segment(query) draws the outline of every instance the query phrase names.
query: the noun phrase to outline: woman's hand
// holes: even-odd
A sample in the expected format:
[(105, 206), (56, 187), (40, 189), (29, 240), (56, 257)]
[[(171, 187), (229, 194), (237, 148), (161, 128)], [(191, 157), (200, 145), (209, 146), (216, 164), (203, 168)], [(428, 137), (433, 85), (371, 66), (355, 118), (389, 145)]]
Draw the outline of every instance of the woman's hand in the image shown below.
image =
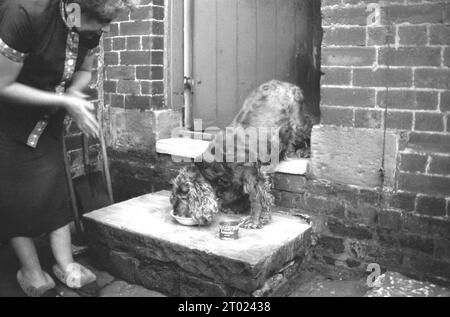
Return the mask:
[(96, 119), (92, 112), (96, 110), (92, 103), (84, 99), (79, 97), (75, 97), (68, 95), (63, 95), (63, 103), (70, 116), (74, 119), (78, 126), (84, 134), (94, 138), (99, 138), (99, 124)]

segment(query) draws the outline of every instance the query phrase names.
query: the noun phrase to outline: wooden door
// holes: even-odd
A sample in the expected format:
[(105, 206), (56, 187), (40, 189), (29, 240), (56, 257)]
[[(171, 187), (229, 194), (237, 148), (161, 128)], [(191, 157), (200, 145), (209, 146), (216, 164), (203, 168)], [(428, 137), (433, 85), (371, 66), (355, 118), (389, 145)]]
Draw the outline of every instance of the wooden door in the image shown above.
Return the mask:
[(308, 17), (306, 0), (194, 0), (193, 17), (193, 77), (195, 84), (193, 88), (193, 118), (203, 120), (203, 127), (226, 127), (232, 121), (250, 92), (261, 84), (272, 79), (277, 79), (294, 83), (298, 83), (298, 57), (308, 48)]

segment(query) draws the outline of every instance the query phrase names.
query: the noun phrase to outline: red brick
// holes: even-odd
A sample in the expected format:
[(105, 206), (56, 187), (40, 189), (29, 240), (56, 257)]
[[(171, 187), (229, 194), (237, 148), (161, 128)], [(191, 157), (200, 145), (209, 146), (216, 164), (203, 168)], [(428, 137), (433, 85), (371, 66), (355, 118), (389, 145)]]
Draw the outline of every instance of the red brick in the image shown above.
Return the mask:
[(350, 85), (351, 81), (351, 69), (341, 68), (337, 68), (323, 67), (321, 71), (325, 74), (322, 78), (322, 85)]
[(160, 80), (164, 79), (164, 68), (160, 66), (152, 66), (151, 69), (151, 79), (156, 80)]
[(376, 57), (376, 53), (375, 48), (349, 47), (345, 47), (343, 48), (324, 48), (322, 51), (322, 61), (324, 66), (372, 66), (375, 62)]
[(430, 44), (433, 45), (450, 45), (450, 25), (434, 25), (430, 26)]
[(158, 82), (154, 81), (151, 84), (151, 94), (164, 94), (164, 82), (162, 81)]
[(412, 24), (433, 23), (443, 23), (442, 6), (439, 4), (423, 4), (417, 5), (409, 4), (407, 5), (395, 5), (384, 8), (382, 16), (382, 23), (386, 25), (391, 24), (395, 24), (408, 23)]
[(154, 21), (152, 23), (152, 34), (157, 35), (164, 35), (164, 22), (160, 22)]
[(153, 51), (151, 54), (151, 64), (156, 65), (163, 65), (164, 63), (164, 52), (160, 51)]
[(114, 37), (119, 35), (119, 23), (112, 23), (110, 26), (110, 30), (109, 32), (105, 34), (105, 38), (109, 38)]
[(124, 108), (125, 104), (124, 100), (124, 96), (122, 95), (113, 94), (109, 94), (110, 98), (110, 103), (111, 107), (122, 108)]
[(139, 66), (137, 67), (136, 68), (136, 77), (137, 79), (146, 80), (150, 80), (151, 78), (151, 67), (149, 66)]
[(150, 95), (151, 93), (151, 83), (147, 81), (140, 81), (141, 90), (141, 94), (144, 95)]
[(365, 26), (367, 23), (367, 15), (366, 8), (363, 7), (359, 8), (329, 8), (331, 9), (326, 8), (322, 10), (323, 18), (323, 25), (327, 26), (332, 25), (356, 25)]
[(418, 25), (415, 25), (411, 26), (399, 26), (398, 30), (399, 40), (399, 44), (402, 45), (426, 45), (428, 41), (427, 31), (427, 27), (426, 26)]
[(323, 124), (341, 126), (353, 127), (353, 111), (352, 109), (321, 106), (321, 120)]
[(118, 82), (117, 91), (118, 93), (123, 94), (139, 94), (140, 92), (140, 86), (139, 82), (130, 80), (119, 80)]
[(352, 46), (365, 46), (366, 38), (366, 32), (365, 28), (361, 27), (347, 27), (343, 28), (337, 27), (329, 28), (324, 29), (323, 45), (326, 46), (334, 45), (343, 46), (347, 45)]
[(119, 66), (117, 67), (106, 67), (106, 79), (110, 80), (111, 79), (135, 79), (135, 69), (134, 67), (124, 66)]
[(151, 61), (151, 57), (150, 52), (136, 51), (124, 51), (120, 53), (120, 58), (122, 66), (123, 65), (149, 65)]
[(383, 116), (382, 112), (378, 110), (374, 110), (356, 109), (355, 112), (355, 127), (358, 128), (379, 128), (382, 126)]
[(415, 130), (418, 131), (428, 131), (443, 132), (444, 128), (444, 116), (440, 113), (416, 113), (415, 122)]
[(122, 38), (124, 37), (120, 38), (113, 38), (113, 50), (118, 51), (125, 50), (126, 48), (126, 38)]
[(408, 87), (412, 86), (412, 70), (408, 69), (378, 69), (374, 71), (371, 69), (355, 69), (353, 75), (353, 86), (370, 87)]
[(399, 230), (401, 226), (401, 220), (402, 216), (401, 212), (396, 211), (392, 210), (381, 210), (378, 215), (378, 226), (382, 228), (390, 229), (395, 230)]
[(450, 175), (450, 157), (448, 156), (432, 156), (429, 173), (431, 174), (435, 174)]
[(441, 95), (440, 110), (443, 112), (450, 112), (450, 91), (445, 91), (447, 92), (442, 92)]
[(150, 108), (150, 98), (146, 96), (142, 96), (130, 95), (129, 96), (125, 96), (125, 108), (128, 109), (134, 109), (149, 110)]
[(119, 53), (115, 52), (105, 52), (104, 57), (105, 66), (106, 65), (118, 65), (119, 63)]
[(112, 49), (112, 39), (110, 38), (104, 38), (103, 43), (104, 47), (104, 51), (106, 52), (110, 52)]
[[(387, 100), (389, 109), (400, 109), (423, 110), (437, 110), (438, 106), (438, 92), (420, 91), (408, 91), (390, 90), (388, 93), (388, 100)], [(384, 109), (386, 105), (386, 90), (378, 91), (377, 99), (379, 107)]]
[(104, 92), (109, 93), (116, 93), (117, 85), (118, 84), (114, 81), (105, 81), (104, 84), (103, 89), (104, 87)]
[(446, 201), (444, 198), (440, 198), (423, 196), (419, 196), (417, 199), (417, 210), (416, 210), (418, 214), (432, 216), (445, 216), (446, 214)]
[(369, 27), (368, 30), (368, 45), (382, 45), (395, 44), (395, 27), (384, 26), (382, 27)]
[(388, 111), (388, 113), (386, 123), (386, 127), (389, 129), (407, 130), (411, 130), (412, 129), (413, 121), (413, 114), (409, 112)]
[(400, 66), (441, 66), (441, 48), (419, 47), (409, 47), (407, 48), (401, 48), (397, 49), (389, 48), (381, 48), (379, 52), (379, 65)]
[(415, 86), (421, 88), (428, 88), (443, 89), (450, 90), (450, 69), (416, 69), (415, 74)]
[(450, 23), (450, 4), (446, 4), (444, 10), (444, 21), (447, 25), (448, 24)]
[(444, 57), (443, 55), (444, 60), (443, 63), (444, 61), (444, 66), (450, 67), (450, 48), (446, 47), (448, 48), (445, 48), (444, 53)]
[(325, 87), (321, 89), (322, 97), (322, 105), (334, 106), (359, 107), (375, 107), (375, 90), (371, 89), (363, 89), (341, 88), (329, 88)]
[(423, 133), (418, 133), (414, 132), (410, 134), (409, 140), (407, 146), (411, 149), (422, 152), (435, 153), (450, 153), (450, 135), (437, 134)]
[(153, 7), (153, 19), (158, 20), (164, 20), (165, 15), (164, 8), (160, 7)]
[(446, 196), (450, 195), (450, 178), (444, 177), (431, 176), (414, 174), (401, 173), (399, 176), (399, 189), (411, 192), (420, 193), (436, 196)]
[(415, 194), (407, 193), (396, 193), (389, 197), (389, 207), (394, 208), (409, 212), (415, 210), (415, 206), (416, 196)]
[(138, 9), (133, 11), (130, 16), (131, 20), (145, 20), (152, 19), (153, 15), (153, 7), (142, 7)]
[(127, 10), (123, 10), (115, 20), (115, 22), (120, 22), (129, 21), (129, 15), (130, 15), (128, 11)]
[(138, 22), (126, 22), (120, 23), (120, 35), (122, 36), (137, 35), (148, 35), (152, 33), (152, 22), (145, 21), (142, 21)]
[(141, 46), (141, 38), (139, 37), (128, 37), (126, 43), (127, 50), (140, 50)]
[(425, 171), (428, 158), (429, 157), (424, 155), (410, 154), (402, 154), (401, 156), (400, 169), (401, 171), (410, 172), (420, 172), (424, 173)]
[(156, 109), (160, 109), (164, 107), (165, 105), (165, 100), (164, 96), (153, 96), (151, 99), (150, 104), (151, 108)]

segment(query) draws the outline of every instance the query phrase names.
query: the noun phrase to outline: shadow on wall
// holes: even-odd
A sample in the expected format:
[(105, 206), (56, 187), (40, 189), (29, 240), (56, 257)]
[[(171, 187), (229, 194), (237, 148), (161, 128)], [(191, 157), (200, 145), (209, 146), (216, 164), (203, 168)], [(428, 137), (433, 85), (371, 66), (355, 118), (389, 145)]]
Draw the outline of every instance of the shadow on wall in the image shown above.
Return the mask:
[(308, 28), (309, 28), (308, 33), (312, 35), (305, 44), (301, 47), (297, 53), (297, 85), (301, 87), (303, 91), (306, 100), (308, 111), (312, 118), (314, 124), (318, 124), (320, 121), (320, 95), (321, 97), (320, 89), (322, 72), (321, 71), (321, 49), (323, 34), (321, 8), (321, 1), (311, 0), (307, 2), (308, 10), (311, 14), (308, 15), (309, 20), (307, 24)]

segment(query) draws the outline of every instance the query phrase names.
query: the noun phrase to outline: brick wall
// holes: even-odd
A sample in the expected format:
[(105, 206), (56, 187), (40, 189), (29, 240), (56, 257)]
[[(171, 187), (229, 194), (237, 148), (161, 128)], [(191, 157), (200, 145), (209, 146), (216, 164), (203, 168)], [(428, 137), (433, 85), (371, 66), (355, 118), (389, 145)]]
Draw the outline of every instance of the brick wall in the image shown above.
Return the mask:
[[(385, 188), (381, 196), (379, 188), (363, 188), (350, 184), (288, 176), (277, 176), (276, 191), (278, 202), (284, 206), (298, 209), (311, 215), (315, 220), (315, 230), (318, 235), (316, 260), (324, 264), (364, 271), (368, 263), (375, 262), (386, 268), (418, 277), (445, 283), (450, 281), (450, 37), (450, 1), (389, 0), (381, 10), (380, 24), (368, 25), (367, 4), (382, 1), (342, 0), (322, 0), (324, 36), (322, 50), (322, 98), (321, 103), (322, 125), (335, 126), (342, 130), (354, 130), (362, 135), (368, 129), (382, 131), (385, 126), (390, 132), (399, 134), (399, 139), (393, 187)], [(386, 101), (389, 110), (385, 118)]]
[(166, 56), (167, 22), (165, 0), (141, 0), (140, 6), (134, 11), (124, 15), (111, 25), (111, 31), (104, 39), (104, 82), (103, 86), (108, 149), (115, 201), (120, 201), (168, 187), (168, 181), (174, 176), (176, 168), (171, 168), (171, 162), (166, 158), (158, 156), (155, 151), (155, 143), (158, 138), (167, 137), (171, 128), (181, 125), (181, 113), (172, 109), (172, 105), (167, 104), (166, 79), (165, 75), (167, 70)]
[(133, 12), (122, 15), (111, 27), (111, 32), (104, 38), (105, 62), (105, 81), (104, 86), (105, 102), (112, 107), (124, 109), (131, 109), (148, 110), (164, 108), (164, 27), (164, 21), (165, 13), (164, 0), (142, 0), (141, 5)]

